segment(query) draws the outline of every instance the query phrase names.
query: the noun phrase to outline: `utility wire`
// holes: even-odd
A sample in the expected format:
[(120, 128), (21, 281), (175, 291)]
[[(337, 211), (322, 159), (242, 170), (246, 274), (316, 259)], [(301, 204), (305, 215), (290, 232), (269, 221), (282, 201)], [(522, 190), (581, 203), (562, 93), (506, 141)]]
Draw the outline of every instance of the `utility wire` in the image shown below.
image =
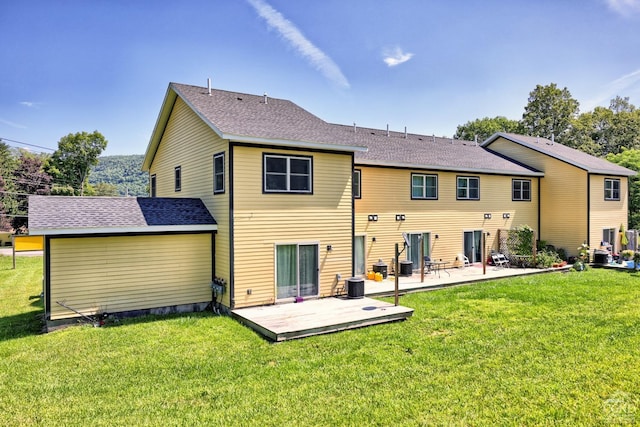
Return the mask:
[[(28, 146), (42, 149), (54, 152), (57, 149), (54, 149), (47, 147), (37, 145), (24, 142), (10, 139), (8, 138), (0, 137), (0, 142), (8, 141), (13, 143), (16, 144), (24, 145)], [(21, 147), (13, 146), (16, 148), (20, 148)]]

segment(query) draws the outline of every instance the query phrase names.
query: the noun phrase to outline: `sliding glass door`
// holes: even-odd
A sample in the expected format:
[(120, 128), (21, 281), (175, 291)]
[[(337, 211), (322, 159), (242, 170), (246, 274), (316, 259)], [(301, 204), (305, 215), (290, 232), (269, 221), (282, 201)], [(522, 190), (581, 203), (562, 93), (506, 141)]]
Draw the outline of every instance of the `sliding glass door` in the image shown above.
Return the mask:
[(316, 296), (319, 294), (318, 262), (318, 244), (305, 245), (298, 244), (276, 245), (276, 279), (277, 299)]
[(423, 256), (430, 256), (430, 239), (431, 233), (427, 232), (422, 233), (412, 233), (408, 234), (409, 240), (411, 246), (407, 248), (407, 259), (412, 261), (413, 269), (418, 269), (421, 267), (420, 258), (420, 244), (422, 244), (423, 250)]
[(471, 263), (480, 262), (482, 261), (482, 251), (481, 242), (482, 230), (476, 230), (472, 231), (464, 231), (464, 253), (467, 257)]

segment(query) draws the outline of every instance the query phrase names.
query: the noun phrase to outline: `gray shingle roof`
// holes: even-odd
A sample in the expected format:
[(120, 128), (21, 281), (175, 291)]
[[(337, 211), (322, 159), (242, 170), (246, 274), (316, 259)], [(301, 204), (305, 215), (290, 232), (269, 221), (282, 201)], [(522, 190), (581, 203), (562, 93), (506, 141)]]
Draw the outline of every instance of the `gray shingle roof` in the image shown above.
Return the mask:
[[(390, 132), (388, 137), (386, 131), (370, 129), (358, 129), (357, 132), (368, 147), (368, 152), (355, 152), (355, 163), (365, 165), (376, 165), (437, 170), (448, 170), (469, 173), (486, 173), (524, 176), (543, 176), (540, 172), (483, 148), (474, 142), (413, 134), (407, 134), (406, 139), (404, 133), (396, 132)], [(347, 132), (354, 132), (351, 127), (343, 126)]]
[(410, 134), (405, 138), (404, 133), (387, 131), (327, 123), (290, 101), (268, 97), (266, 104), (263, 96), (251, 95), (212, 89), (210, 96), (207, 88), (171, 83), (170, 87), (204, 120), (224, 138), (250, 137), (268, 140), (280, 140), (306, 142), (351, 148), (364, 148), (356, 151), (355, 160), (357, 164), (371, 164), (430, 169), (527, 175), (542, 175), (532, 170), (484, 149), (469, 141), (453, 141), (429, 136)]
[(224, 138), (229, 139), (258, 138), (266, 140), (289, 141), (297, 143), (315, 143), (323, 145), (343, 146), (352, 151), (358, 148), (367, 149), (363, 146), (358, 147), (353, 138), (349, 138), (340, 132), (335, 132), (333, 126), (290, 101), (281, 99), (268, 97), (265, 103), (265, 96), (260, 96), (212, 89), (210, 96), (207, 88), (171, 83), (170, 87), (207, 122)]
[(176, 231), (216, 230), (216, 222), (200, 199), (190, 198), (155, 198), (133, 197), (76, 197), (54, 196), (29, 196), (29, 234), (65, 234), (98, 233)]
[(507, 133), (496, 133), (486, 140), (481, 146), (489, 148), (491, 144), (501, 137), (523, 146), (558, 159), (582, 169), (590, 173), (621, 176), (635, 176), (636, 172), (600, 158), (588, 154), (573, 148), (567, 146), (544, 138)]
[[(355, 164), (458, 171), (469, 173), (488, 173), (541, 176), (543, 173), (490, 150), (487, 142), (481, 145), (470, 142), (413, 134), (406, 135), (402, 132), (388, 132), (383, 130), (362, 128), (328, 123), (288, 100), (262, 96), (212, 89), (210, 95), (207, 88), (171, 82), (145, 158), (143, 169), (148, 170), (160, 140), (164, 124), (168, 119), (175, 98), (179, 96), (223, 139), (253, 143), (263, 143), (304, 148), (322, 148), (355, 152)], [(568, 158), (576, 166), (600, 173), (614, 173), (627, 175), (630, 171), (584, 153), (556, 144), (547, 153), (564, 160)], [(510, 135), (525, 145), (531, 145), (526, 136)]]

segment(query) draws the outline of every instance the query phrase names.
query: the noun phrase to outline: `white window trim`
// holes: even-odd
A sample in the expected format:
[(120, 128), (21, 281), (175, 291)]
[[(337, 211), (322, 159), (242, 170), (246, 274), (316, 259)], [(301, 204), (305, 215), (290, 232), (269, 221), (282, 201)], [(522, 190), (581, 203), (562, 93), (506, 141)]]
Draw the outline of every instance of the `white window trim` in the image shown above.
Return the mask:
[[(411, 173), (411, 199), (416, 200), (437, 200), (438, 198), (439, 186), (438, 175), (436, 174)], [(413, 181), (414, 176), (419, 176), (423, 178), (423, 185), (421, 186), (422, 190), (422, 196), (418, 197), (414, 196), (413, 191), (414, 188)], [(435, 178), (435, 196), (429, 196), (426, 194), (427, 186), (427, 178)]]

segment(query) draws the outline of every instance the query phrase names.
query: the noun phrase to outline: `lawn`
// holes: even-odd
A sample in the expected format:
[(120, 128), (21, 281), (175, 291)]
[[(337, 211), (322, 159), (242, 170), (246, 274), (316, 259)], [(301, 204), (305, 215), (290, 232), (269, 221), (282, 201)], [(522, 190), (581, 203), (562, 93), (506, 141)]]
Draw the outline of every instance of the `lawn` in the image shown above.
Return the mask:
[(640, 277), (633, 274), (592, 269), (582, 273), (556, 273), (501, 280), (401, 297), (401, 304), (415, 308), (414, 316), (407, 321), (275, 344), (270, 343), (231, 319), (206, 313), (127, 320), (100, 328), (80, 326), (41, 335), (38, 317), (41, 313), (41, 258), (19, 258), (17, 270), (11, 270), (11, 258), (0, 256), (0, 425), (237, 425), (242, 426), (439, 425), (632, 425), (640, 423)]

